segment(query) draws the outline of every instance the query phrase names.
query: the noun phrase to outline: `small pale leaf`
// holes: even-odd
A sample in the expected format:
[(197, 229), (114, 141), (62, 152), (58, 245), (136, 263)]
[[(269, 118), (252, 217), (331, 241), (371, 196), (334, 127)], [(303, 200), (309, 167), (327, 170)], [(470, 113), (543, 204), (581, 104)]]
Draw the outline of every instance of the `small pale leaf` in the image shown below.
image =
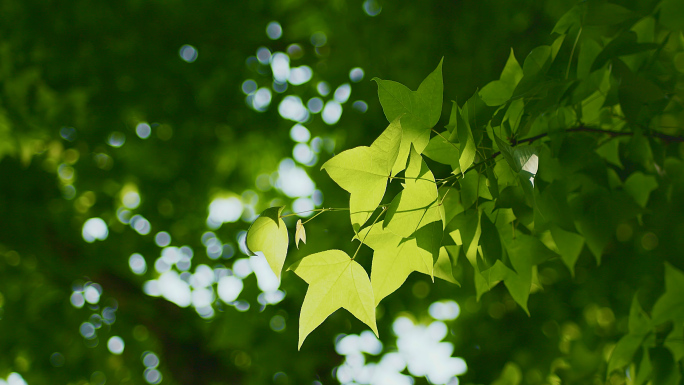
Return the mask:
[(304, 243), (306, 244), (306, 234), (304, 226), (301, 221), (299, 218), (296, 224), (295, 241), (297, 248), (300, 241), (300, 240)]

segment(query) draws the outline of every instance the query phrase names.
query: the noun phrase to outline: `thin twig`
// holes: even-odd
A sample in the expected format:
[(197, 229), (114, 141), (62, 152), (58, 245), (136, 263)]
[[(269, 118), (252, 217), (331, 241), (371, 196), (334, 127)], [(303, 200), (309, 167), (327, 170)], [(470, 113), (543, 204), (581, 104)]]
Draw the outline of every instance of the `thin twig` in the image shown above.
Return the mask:
[(362, 245), (363, 245), (366, 238), (368, 234), (372, 229), (372, 228), (376, 223), (381, 216), (386, 212), (387, 208), (388, 207), (383, 207), (383, 209), (381, 213), (377, 216), (371, 225), (368, 231), (362, 240), (360, 240), (361, 242), (358, 247), (351, 259), (354, 260)]

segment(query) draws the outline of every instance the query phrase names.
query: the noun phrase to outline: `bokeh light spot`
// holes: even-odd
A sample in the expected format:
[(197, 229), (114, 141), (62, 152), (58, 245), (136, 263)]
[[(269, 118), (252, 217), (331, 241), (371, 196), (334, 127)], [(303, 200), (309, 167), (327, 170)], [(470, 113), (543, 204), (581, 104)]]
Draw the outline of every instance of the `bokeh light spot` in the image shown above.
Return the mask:
[(151, 127), (148, 123), (144, 122), (140, 122), (136, 127), (136, 133), (139, 138), (144, 139), (148, 139), (151, 134)]
[(365, 13), (369, 16), (374, 17), (378, 15), (382, 11), (382, 7), (380, 5), (377, 1), (378, 0), (366, 0), (363, 4), (363, 9)]
[(123, 340), (121, 337), (117, 336), (112, 336), (108, 341), (107, 345), (108, 349), (112, 354), (119, 355), (123, 353), (125, 345)]
[(357, 100), (352, 104), (352, 108), (362, 113), (364, 113), (368, 110), (368, 106), (366, 102), (362, 100)]
[(96, 240), (104, 240), (107, 238), (109, 233), (107, 225), (102, 218), (95, 217), (89, 219), (84, 223), (82, 231), (82, 236), (87, 243), (92, 243)]
[(338, 103), (342, 104), (346, 102), (349, 98), (351, 94), (351, 87), (348, 83), (344, 83), (337, 88), (334, 93), (334, 98)]
[(333, 125), (337, 123), (341, 117), (342, 111), (342, 106), (336, 100), (332, 100), (327, 102), (323, 110), (322, 114), (322, 118), (325, 123), (329, 125)]
[(179, 52), (180, 58), (188, 63), (190, 63), (195, 62), (198, 56), (198, 52), (196, 48), (191, 45), (184, 45), (180, 48)]
[(360, 82), (364, 77), (364, 73), (363, 69), (359, 67), (356, 67), (351, 70), (350, 71), (349, 76), (351, 81), (357, 83), (355, 82)]
[(266, 29), (266, 33), (269, 38), (273, 40), (275, 40), (279, 39), (282, 35), (283, 30), (282, 29), (281, 24), (276, 21), (272, 21), (267, 25)]

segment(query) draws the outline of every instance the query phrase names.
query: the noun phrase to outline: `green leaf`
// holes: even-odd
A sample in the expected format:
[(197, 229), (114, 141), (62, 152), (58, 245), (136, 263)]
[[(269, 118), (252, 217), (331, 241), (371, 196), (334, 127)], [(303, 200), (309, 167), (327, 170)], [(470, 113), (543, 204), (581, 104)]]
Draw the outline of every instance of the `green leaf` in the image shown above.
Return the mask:
[[(576, 230), (571, 211), (567, 200), (568, 194), (566, 183), (562, 180), (555, 180), (542, 191), (539, 195), (539, 199), (536, 200), (537, 208), (535, 212), (535, 230), (540, 230), (547, 227), (540, 221), (548, 222), (548, 224), (554, 224), (567, 231), (572, 232), (576, 232)], [(538, 212), (542, 218), (536, 217)]]
[(635, 353), (642, 344), (645, 337), (651, 330), (651, 324), (648, 317), (639, 304), (636, 294), (632, 302), (629, 318), (629, 333), (619, 340), (610, 357), (608, 369), (608, 376), (614, 371), (630, 364)]
[[(440, 278), (456, 285), (460, 286), (460, 283), (454, 278), (453, 271), (453, 267), (455, 264), (447, 251), (446, 247), (441, 247), (439, 251), (439, 255), (437, 260), (434, 266), (434, 276)], [(456, 258), (453, 259), (456, 261)]]
[(579, 5), (575, 5), (558, 20), (551, 33), (564, 34), (570, 29), (574, 27), (578, 27), (581, 25), (581, 21), (583, 14), (583, 8)]
[(513, 268), (516, 272), (507, 276), (504, 282), (514, 300), (529, 314), (527, 307), (527, 301), (530, 293), (532, 282), (532, 267), (546, 260), (554, 257), (557, 255), (550, 250), (538, 239), (528, 235), (522, 234), (516, 234), (514, 239), (507, 231), (501, 234)]
[(684, 323), (677, 323), (673, 325), (672, 331), (668, 335), (663, 345), (672, 351), (675, 361), (681, 361), (684, 357), (684, 343), (681, 342), (684, 341)]
[[(456, 127), (456, 131), (460, 146), (461, 153), (459, 159), (459, 166), (462, 173), (473, 163), (476, 155), (476, 146), (471, 128), (467, 121), (463, 119), (460, 108), (457, 112), (457, 119), (458, 123)], [(463, 107), (467, 107), (467, 103), (466, 105)]]
[(445, 231), (452, 239), (456, 245), (463, 246), (463, 250), (466, 257), (473, 267), (477, 267), (477, 254), (478, 246), (481, 234), (480, 218), (481, 210), (467, 210), (462, 213), (456, 215), (446, 228)]
[(403, 238), (408, 238), (419, 228), (428, 223), (441, 220), (437, 204), (438, 193), (434, 177), (419, 153), (412, 148), (408, 166), (405, 172), (405, 188), (392, 201), (385, 217), (383, 226)]
[(635, 17), (635, 13), (619, 5), (606, 2), (587, 2), (588, 8), (585, 21), (586, 25), (595, 26), (608, 26), (618, 24)]
[(280, 218), (280, 214), (285, 206), (272, 207), (265, 210), (260, 215), (249, 228), (246, 239), (246, 243), (249, 250), (253, 253), (259, 251), (263, 253), (269, 265), (279, 280), (286, 257), (289, 239), (285, 222)]
[(436, 221), (423, 226), (419, 229), (409, 238), (403, 238), (380, 226), (374, 226), (363, 229), (357, 237), (374, 250), (371, 273), (371, 282), (375, 296), (376, 305), (384, 298), (399, 288), (410, 274), (415, 271), (434, 277), (434, 265), (438, 258), (443, 229), (441, 221)]
[(404, 169), (412, 144), (420, 154), (429, 143), (430, 129), (436, 125), (441, 115), (443, 97), (442, 60), (437, 67), (420, 85), (417, 91), (412, 91), (402, 84), (392, 81), (384, 80), (377, 78), (372, 79), (378, 84), (378, 95), (386, 117), (390, 121), (402, 116), (402, 138), (398, 157), (392, 169), (392, 176)]
[(490, 385), (518, 385), (522, 382), (523, 376), (522, 371), (518, 365), (512, 362), (508, 362), (504, 367), (500, 376)]
[(424, 150), (423, 155), (439, 163), (450, 165), (453, 169), (457, 169), (459, 166), (459, 158), (460, 152), (457, 144), (451, 142), (445, 139), (449, 137), (448, 131), (433, 137), (430, 141), (428, 145)]
[(523, 71), (515, 57), (512, 48), (509, 57), (500, 77), (500, 80), (494, 81), (489, 83), (478, 92), (483, 101), (489, 106), (498, 106), (503, 104), (508, 101), (511, 97), (515, 88), (523, 75)]
[(337, 155), (325, 163), (321, 168), (326, 170), (331, 178), (344, 189), (350, 193), (350, 215), (353, 228), (356, 232), (368, 219), (380, 203), (386, 190), (387, 182), (398, 153), (402, 130), (402, 126), (398, 117), (387, 128), (373, 143), (370, 147), (362, 146), (347, 150)]
[(442, 204), (441, 206), (443, 209), (444, 216), (442, 218), (444, 225), (449, 224), (454, 217), (464, 211), (464, 208), (461, 202), (460, 196), (460, 192), (456, 189), (452, 187), (447, 187), (439, 189), (439, 199)]
[(505, 160), (516, 173), (520, 171), (518, 164), (516, 160), (513, 155), (513, 150), (511, 146), (506, 142), (500, 138), (496, 135), (494, 135), (495, 140), (498, 148)]
[(487, 199), (492, 199), (492, 196), (487, 186), (487, 180), (485, 176), (473, 171), (465, 174), (465, 176), (460, 180), (461, 190), (461, 197), (464, 209), (470, 208), (475, 201), (480, 197)]
[(644, 338), (644, 335), (639, 335), (627, 334), (620, 339), (612, 351), (608, 367), (608, 374), (610, 374), (614, 371), (628, 365), (632, 362), (632, 358), (640, 346)]
[(328, 250), (304, 257), (288, 269), (292, 271), (307, 282), (309, 286), (301, 309), (299, 329), (299, 349), (307, 336), (324, 321), (327, 317), (340, 308), (346, 309), (358, 319), (367, 325), (378, 335), (376, 323), (374, 294), (367, 274), (363, 267), (353, 260), (344, 252), (340, 250)]
[(658, 188), (658, 184), (656, 178), (651, 175), (646, 175), (639, 171), (636, 171), (627, 178), (624, 183), (624, 188), (627, 193), (632, 196), (637, 203), (642, 207), (646, 207), (651, 192)]
[(514, 98), (525, 96), (529, 96), (538, 88), (543, 86), (547, 87), (552, 84), (545, 84), (544, 81), (545, 80), (544, 76), (551, 65), (553, 53), (552, 47), (548, 46), (540, 46), (531, 51), (526, 58), (523, 64), (523, 77), (518, 84), (515, 89), (512, 96)]
[(588, 77), (590, 73), (592, 65), (598, 55), (601, 51), (601, 47), (598, 42), (592, 39), (584, 39), (581, 44), (578, 56), (577, 73), (578, 79), (584, 79)]
[(564, 230), (557, 226), (552, 226), (550, 230), (552, 238), (556, 246), (558, 254), (560, 254), (563, 261), (574, 277), (574, 269), (577, 259), (578, 259), (584, 245), (584, 237), (578, 234)]
[(653, 374), (652, 381), (653, 385), (680, 385), (681, 373), (678, 363), (674, 361), (673, 353), (668, 349), (662, 346), (658, 346), (653, 348), (649, 349), (650, 360), (653, 367)]
[(684, 322), (684, 273), (674, 267), (670, 263), (665, 263), (665, 283), (666, 291), (658, 300), (655, 304), (652, 311), (652, 322), (655, 327), (667, 321), (671, 320), (676, 323), (679, 322)]
[(596, 149), (596, 153), (602, 157), (608, 162), (619, 167), (620, 168), (624, 168), (620, 159), (619, 151), (619, 147), (620, 141), (615, 139), (606, 141), (603, 145)]
[(499, 260), (497, 260), (493, 266), (480, 272), (478, 267), (475, 270), (476, 297), (478, 301), (484, 293), (488, 292), (495, 286), (509, 277), (509, 275), (512, 275), (516, 274)]
[(652, 329), (651, 322), (648, 316), (642, 308), (640, 304), (636, 295), (635, 295), (632, 302), (629, 315), (628, 326), (630, 334), (639, 335), (645, 335), (649, 333)]
[(684, 30), (684, 5), (681, 1), (677, 0), (664, 0), (659, 4), (658, 8), (660, 12), (660, 16), (659, 20), (663, 25), (672, 30)]

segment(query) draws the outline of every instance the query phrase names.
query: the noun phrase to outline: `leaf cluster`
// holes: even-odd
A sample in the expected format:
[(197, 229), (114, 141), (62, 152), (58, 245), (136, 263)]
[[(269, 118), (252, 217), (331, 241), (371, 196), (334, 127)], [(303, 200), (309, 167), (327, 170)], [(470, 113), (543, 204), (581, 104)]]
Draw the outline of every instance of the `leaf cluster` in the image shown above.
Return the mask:
[[(560, 260), (573, 275), (580, 254), (588, 251), (599, 265), (620, 224), (641, 218), (647, 211), (652, 192), (669, 188), (675, 176), (668, 171), (683, 164), (670, 144), (684, 141), (661, 124), (665, 116), (682, 113), (683, 105), (676, 89), (677, 79), (667, 75), (676, 51), (682, 49), (678, 22), (665, 15), (668, 10), (680, 12), (682, 6), (666, 1), (647, 16), (610, 3), (580, 3), (563, 16), (553, 29), (551, 44), (533, 48), (521, 64), (512, 50), (499, 79), (485, 85), (462, 104), (452, 102), (447, 125), (437, 129), (443, 106), (442, 62), (414, 91), (398, 82), (376, 79), (379, 99), (389, 125), (369, 147), (363, 146), (343, 151), (321, 166), (350, 195), (349, 210), (354, 239), (374, 250), (370, 276), (354, 259), (340, 250), (329, 250), (307, 256), (289, 268), (309, 284), (300, 319), (300, 348), (306, 336), (338, 308), (345, 308), (376, 332), (375, 306), (400, 287), (413, 271), (458, 284), (452, 271), (462, 261), (469, 264), (478, 298), (502, 282), (514, 300), (529, 315), (528, 296), (540, 287), (539, 266), (547, 261)], [(608, 374), (629, 365), (640, 348), (643, 352), (636, 372), (637, 384), (650, 379), (669, 384), (679, 381), (675, 364), (684, 356), (681, 344), (684, 321), (684, 275), (672, 265), (665, 265), (667, 290), (647, 316), (635, 298), (629, 318), (629, 333), (619, 341), (609, 361)], [(262, 251), (279, 277), (287, 249), (287, 234), (273, 208), (263, 213), (248, 232), (248, 247), (254, 251)], [(451, 173), (436, 177), (425, 160), (450, 167)], [(656, 329), (669, 322), (675, 325), (662, 343), (656, 339)], [(401, 191), (393, 197), (386, 197), (388, 183), (401, 183)], [(670, 367), (668, 374), (654, 368), (658, 365)]]

